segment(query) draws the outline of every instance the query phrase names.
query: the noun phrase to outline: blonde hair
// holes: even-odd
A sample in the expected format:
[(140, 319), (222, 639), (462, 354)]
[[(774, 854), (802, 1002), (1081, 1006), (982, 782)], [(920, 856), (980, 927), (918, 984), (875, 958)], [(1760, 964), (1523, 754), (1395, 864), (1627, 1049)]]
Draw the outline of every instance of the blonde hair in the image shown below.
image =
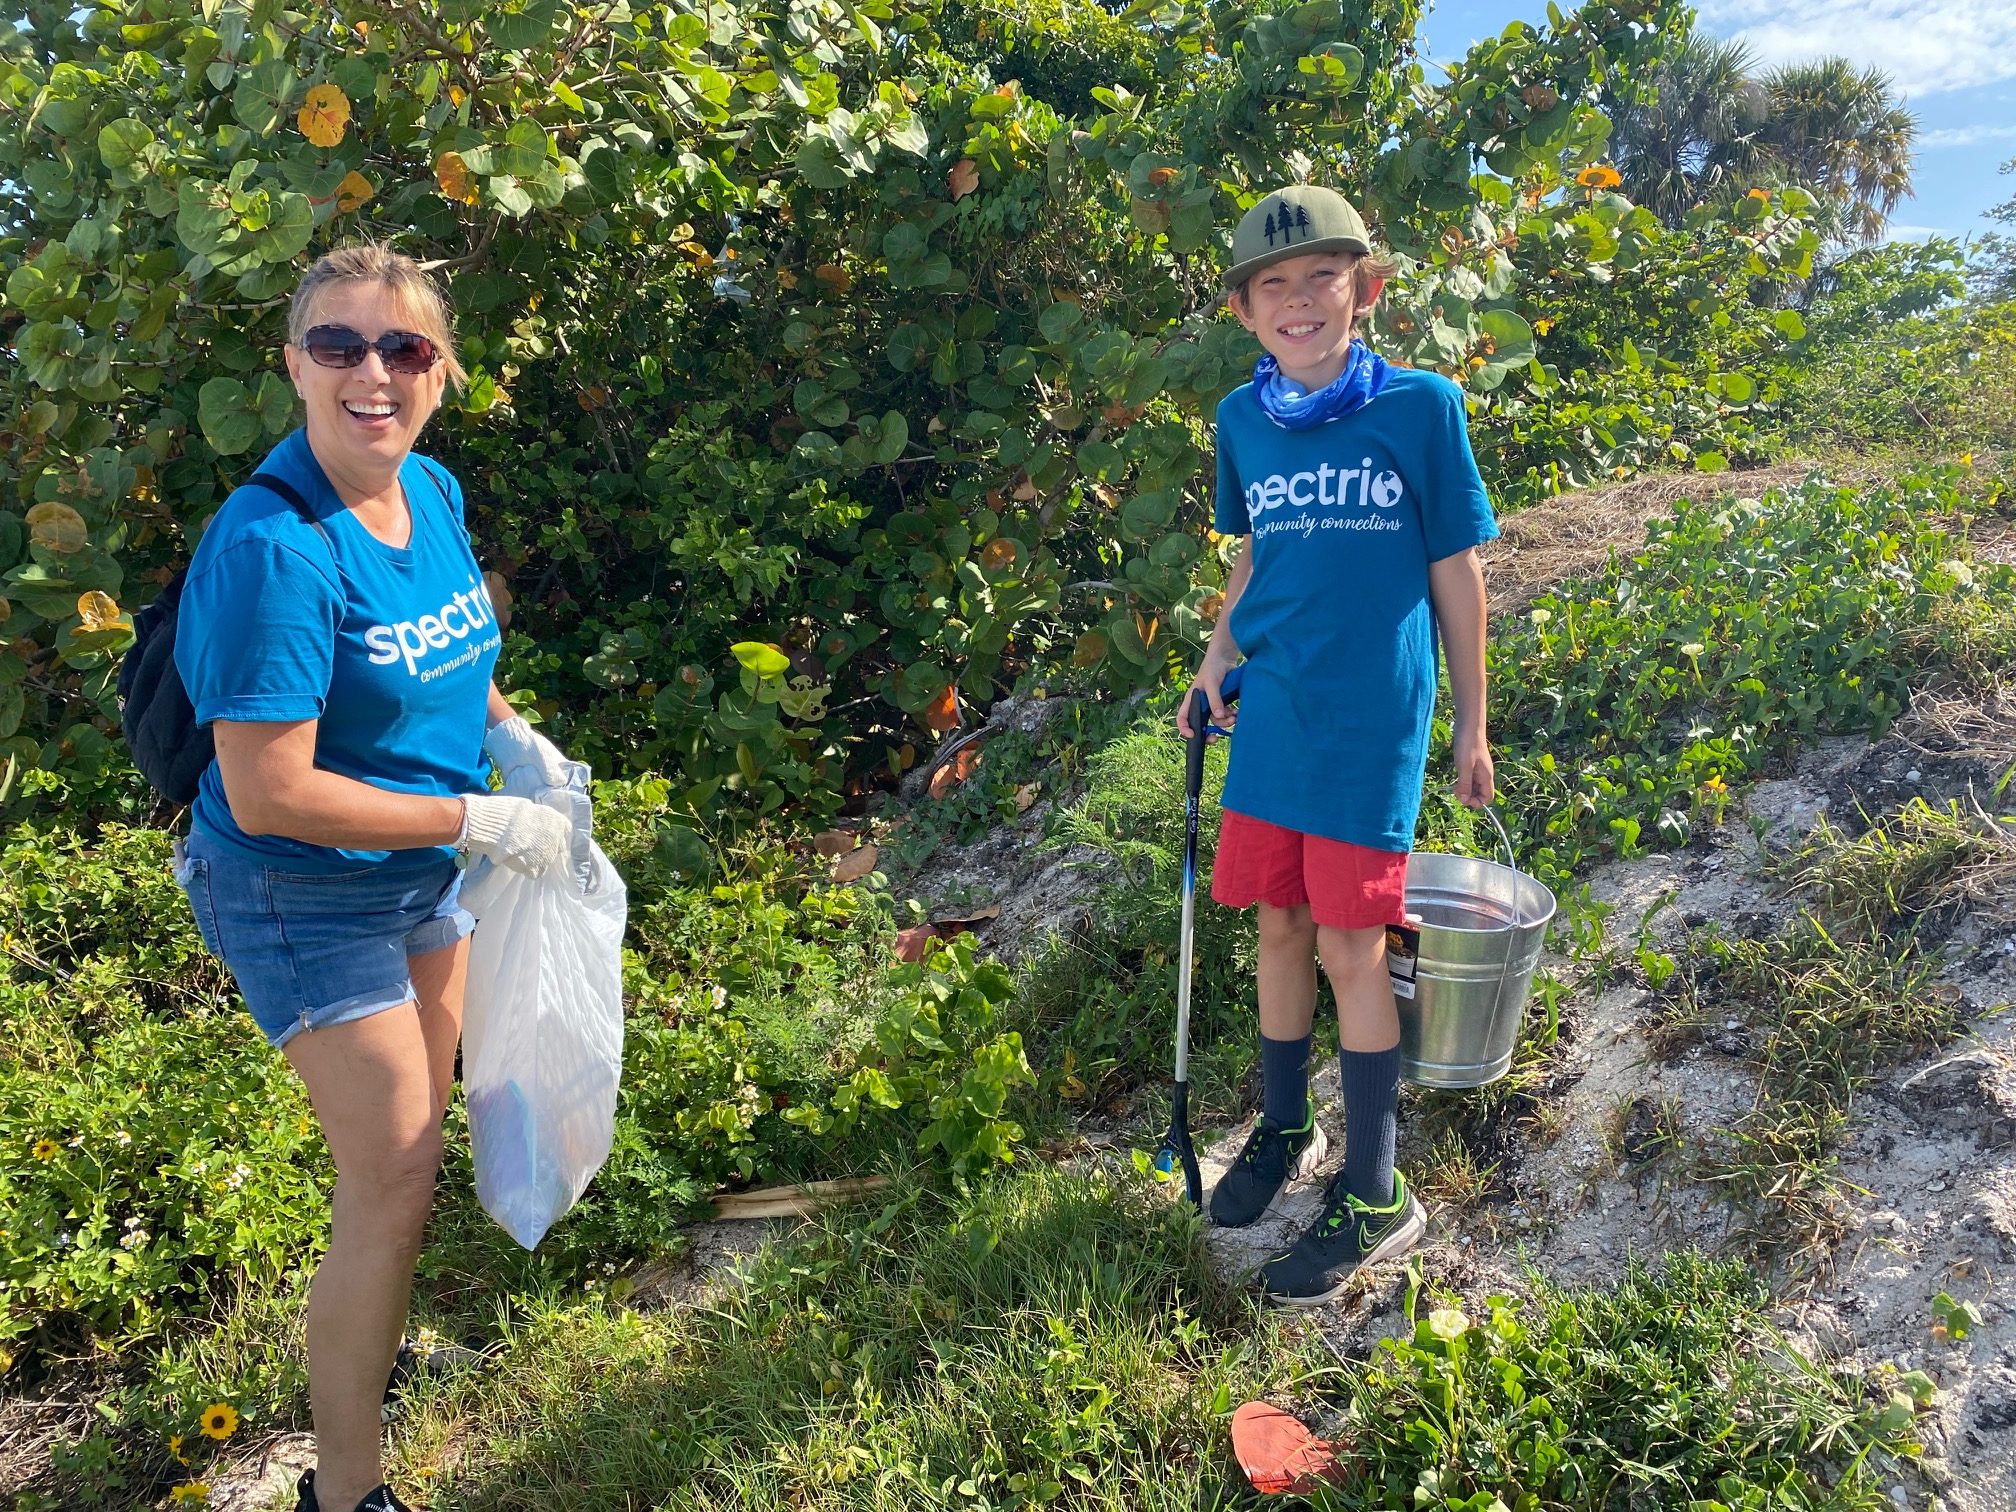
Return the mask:
[[(1354, 333), (1367, 321), (1376, 305), (1376, 299), (1372, 297), (1374, 289), (1393, 277), (1399, 269), (1399, 262), (1389, 255), (1376, 252), (1364, 255), (1344, 254), (1348, 259), (1354, 287), (1354, 311), (1352, 327)], [(1228, 291), (1250, 309), (1250, 277)]]
[(416, 331), (434, 343), (445, 366), (447, 379), (458, 391), (466, 386), (467, 374), (455, 350), (449, 307), (439, 287), (415, 260), (381, 243), (365, 242), (333, 250), (319, 258), (303, 276), (292, 297), (288, 313), (288, 341), (298, 347), (314, 323), (315, 308), (324, 292), (336, 284), (377, 283), (389, 294)]

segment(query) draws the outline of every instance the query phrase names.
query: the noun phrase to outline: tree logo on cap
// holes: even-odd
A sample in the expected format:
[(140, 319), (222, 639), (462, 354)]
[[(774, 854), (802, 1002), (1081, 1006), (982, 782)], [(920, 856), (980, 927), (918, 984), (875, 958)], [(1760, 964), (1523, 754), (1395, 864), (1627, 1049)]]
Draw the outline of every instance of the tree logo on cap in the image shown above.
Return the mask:
[(1306, 206), (1290, 206), (1284, 199), (1278, 202), (1278, 212), (1270, 209), (1263, 226), (1270, 249), (1275, 247), (1278, 234), (1282, 245), (1292, 245), (1298, 233), (1305, 241), (1311, 236), (1311, 222)]

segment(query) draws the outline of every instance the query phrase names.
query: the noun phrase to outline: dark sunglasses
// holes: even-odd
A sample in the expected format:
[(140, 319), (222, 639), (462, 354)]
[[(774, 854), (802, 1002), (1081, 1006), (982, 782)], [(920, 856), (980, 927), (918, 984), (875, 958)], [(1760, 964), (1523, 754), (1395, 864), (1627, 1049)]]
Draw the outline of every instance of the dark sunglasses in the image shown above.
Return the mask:
[(411, 375), (422, 374), (432, 369), (441, 358), (437, 346), (428, 338), (414, 332), (388, 331), (374, 341), (368, 341), (357, 331), (342, 325), (322, 325), (310, 329), (302, 339), (301, 347), (317, 365), (339, 369), (360, 366), (368, 350), (375, 350), (388, 371)]

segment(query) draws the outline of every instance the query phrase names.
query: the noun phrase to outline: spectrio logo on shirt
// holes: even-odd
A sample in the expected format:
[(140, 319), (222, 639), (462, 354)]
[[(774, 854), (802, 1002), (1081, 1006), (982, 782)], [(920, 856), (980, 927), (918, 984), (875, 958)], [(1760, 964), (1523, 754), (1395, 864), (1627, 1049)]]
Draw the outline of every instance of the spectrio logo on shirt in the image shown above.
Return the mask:
[(464, 641), (477, 631), (494, 624), (494, 609), (486, 586), (471, 578), (468, 592), (458, 591), (434, 613), (421, 615), (418, 619), (370, 626), (362, 635), (373, 665), (387, 665), (403, 659), (409, 676), (431, 677), (438, 669), (420, 672), (419, 661), (429, 649), (442, 649), (457, 641)]
[(1303, 509), (1312, 506), (1392, 509), (1400, 503), (1406, 490), (1399, 474), (1391, 469), (1374, 473), (1371, 458), (1366, 456), (1358, 467), (1338, 468), (1325, 461), (1313, 471), (1300, 471), (1292, 474), (1274, 473), (1249, 485), (1244, 495), (1251, 521), (1257, 525), (1263, 513), (1288, 505)]

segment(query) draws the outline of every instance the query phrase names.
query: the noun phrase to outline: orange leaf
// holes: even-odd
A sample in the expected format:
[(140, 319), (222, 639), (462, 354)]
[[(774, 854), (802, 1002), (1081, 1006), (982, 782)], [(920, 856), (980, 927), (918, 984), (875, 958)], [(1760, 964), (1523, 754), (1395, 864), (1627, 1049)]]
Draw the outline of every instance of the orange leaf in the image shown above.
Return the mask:
[(923, 714), (922, 721), (929, 729), (941, 733), (949, 731), (957, 727), (961, 721), (956, 686), (948, 684), (941, 694), (929, 704)]
[(931, 775), (927, 790), (931, 797), (940, 797), (969, 778), (980, 767), (982, 752), (977, 745), (963, 748)]
[(339, 213), (352, 213), (375, 196), (375, 188), (365, 176), (354, 170), (347, 174), (337, 187), (336, 202)]
[(850, 883), (860, 880), (874, 871), (879, 855), (879, 848), (872, 844), (864, 845), (837, 858), (832, 869), (835, 882)]
[(81, 621), (81, 628), (86, 631), (96, 631), (110, 628), (119, 622), (120, 612), (116, 601), (102, 591), (92, 590), (80, 595), (77, 601), (76, 609)]
[(313, 145), (323, 148), (333, 148), (342, 142), (351, 116), (351, 104), (342, 90), (336, 85), (326, 83), (313, 86), (307, 91), (306, 102), (297, 114), (297, 124), (301, 132)]
[(478, 188), (474, 177), (461, 155), (454, 151), (447, 151), (438, 156), (434, 166), (435, 177), (441, 193), (447, 198), (466, 204), (476, 204), (478, 197)]
[(895, 954), (900, 961), (913, 963), (923, 960), (933, 944), (940, 938), (936, 930), (931, 924), (922, 924), (899, 931), (895, 941)]
[(495, 613), (500, 631), (509, 628), (513, 595), (504, 576), (493, 569), (483, 572), (484, 589), (490, 606)]
[(844, 830), (830, 830), (814, 835), (812, 843), (817, 854), (824, 858), (831, 859), (841, 855), (856, 847), (858, 841), (856, 836)]
[(829, 263), (820, 266), (813, 271), (815, 278), (833, 292), (837, 294), (844, 294), (850, 289), (853, 281), (851, 275), (843, 268), (836, 264)]
[(1153, 170), (1148, 177), (1149, 183), (1156, 187), (1161, 187), (1166, 185), (1178, 176), (1178, 170), (1172, 167), (1165, 166)]
[(1008, 570), (1017, 564), (1020, 553), (1018, 543), (1011, 539), (998, 537), (986, 543), (981, 552), (980, 563), (986, 571), (997, 572)]
[(948, 189), (955, 203), (979, 188), (979, 176), (974, 159), (964, 158), (957, 163), (948, 171), (947, 178)]

